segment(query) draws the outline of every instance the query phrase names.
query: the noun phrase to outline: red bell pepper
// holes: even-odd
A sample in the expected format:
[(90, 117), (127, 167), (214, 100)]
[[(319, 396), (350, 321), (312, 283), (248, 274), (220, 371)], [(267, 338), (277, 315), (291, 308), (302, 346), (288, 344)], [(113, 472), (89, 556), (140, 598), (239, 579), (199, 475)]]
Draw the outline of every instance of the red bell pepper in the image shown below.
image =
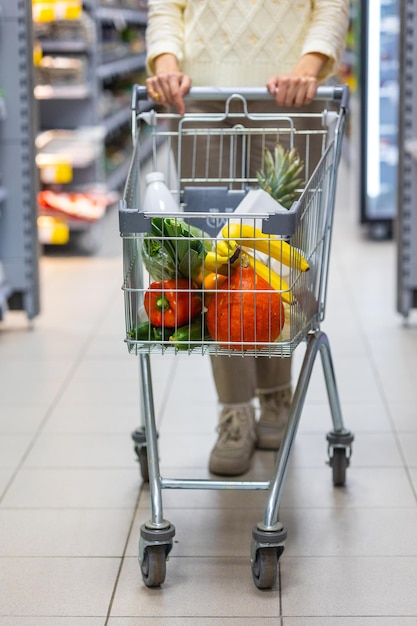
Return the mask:
[(190, 320), (202, 311), (202, 302), (197, 292), (193, 293), (193, 288), (188, 279), (171, 279), (163, 281), (156, 281), (150, 284), (149, 289), (146, 291), (144, 299), (144, 306), (151, 324), (158, 327), (168, 327), (172, 328), (184, 325)]

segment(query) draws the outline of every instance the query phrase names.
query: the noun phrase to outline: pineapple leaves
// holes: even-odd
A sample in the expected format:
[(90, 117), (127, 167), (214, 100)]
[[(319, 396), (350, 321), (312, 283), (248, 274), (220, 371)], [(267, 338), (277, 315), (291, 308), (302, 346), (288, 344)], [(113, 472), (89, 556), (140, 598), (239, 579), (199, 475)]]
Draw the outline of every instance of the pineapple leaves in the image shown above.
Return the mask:
[(285, 150), (281, 143), (276, 143), (273, 154), (267, 147), (264, 151), (264, 158), (263, 169), (257, 172), (257, 178), (259, 186), (270, 195), (285, 208), (289, 209), (300, 194), (298, 190), (303, 180), (302, 174), (304, 167), (304, 163), (300, 158), (298, 151), (295, 147), (290, 150)]

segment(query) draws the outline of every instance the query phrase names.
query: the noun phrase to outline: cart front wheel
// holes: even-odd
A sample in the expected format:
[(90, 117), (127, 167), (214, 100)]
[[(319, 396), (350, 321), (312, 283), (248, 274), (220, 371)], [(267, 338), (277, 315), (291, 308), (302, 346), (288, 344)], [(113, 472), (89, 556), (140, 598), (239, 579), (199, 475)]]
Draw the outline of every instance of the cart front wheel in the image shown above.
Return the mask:
[(145, 444), (140, 446), (135, 446), (135, 452), (137, 456), (139, 464), (141, 477), (145, 483), (149, 482), (148, 458), (147, 450), (147, 446)]
[(159, 587), (164, 582), (166, 574), (166, 550), (164, 545), (153, 545), (145, 547), (143, 559), (141, 563), (141, 571), (144, 582), (147, 587)]
[(257, 588), (262, 589), (268, 589), (274, 586), (277, 579), (278, 551), (276, 547), (261, 547), (256, 551), (256, 555), (252, 567), (252, 573), (254, 582)]
[(342, 447), (337, 447), (333, 449), (333, 455), (331, 459), (332, 474), (334, 486), (344, 486), (346, 479), (346, 469), (348, 466), (348, 458), (346, 454), (346, 449)]

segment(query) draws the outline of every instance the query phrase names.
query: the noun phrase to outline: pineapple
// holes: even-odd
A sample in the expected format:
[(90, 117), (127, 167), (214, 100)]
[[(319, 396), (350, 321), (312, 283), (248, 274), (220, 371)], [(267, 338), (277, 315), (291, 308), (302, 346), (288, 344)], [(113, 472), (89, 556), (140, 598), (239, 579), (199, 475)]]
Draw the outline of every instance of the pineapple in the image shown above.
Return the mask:
[(290, 208), (299, 195), (297, 189), (303, 181), (301, 174), (304, 168), (304, 163), (300, 158), (297, 148), (286, 151), (280, 143), (277, 143), (274, 150), (274, 157), (268, 148), (265, 148), (264, 155), (264, 170), (258, 171), (257, 176), (258, 182), (261, 188), (267, 192), (286, 209)]

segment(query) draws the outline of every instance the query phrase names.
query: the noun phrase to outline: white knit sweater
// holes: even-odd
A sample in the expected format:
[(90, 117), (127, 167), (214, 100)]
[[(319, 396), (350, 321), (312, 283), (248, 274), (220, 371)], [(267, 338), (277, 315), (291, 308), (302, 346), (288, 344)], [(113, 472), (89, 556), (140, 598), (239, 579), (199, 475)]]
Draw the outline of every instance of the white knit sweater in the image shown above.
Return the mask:
[(177, 57), (182, 71), (190, 75), (194, 85), (262, 86), (273, 74), (288, 73), (304, 53), (315, 52), (326, 55), (329, 59), (320, 77), (321, 82), (336, 71), (345, 43), (345, 38), (349, 19), (348, 14), (349, 0), (148, 0), (147, 52), (149, 73), (153, 73), (153, 60), (162, 53), (172, 53)]

